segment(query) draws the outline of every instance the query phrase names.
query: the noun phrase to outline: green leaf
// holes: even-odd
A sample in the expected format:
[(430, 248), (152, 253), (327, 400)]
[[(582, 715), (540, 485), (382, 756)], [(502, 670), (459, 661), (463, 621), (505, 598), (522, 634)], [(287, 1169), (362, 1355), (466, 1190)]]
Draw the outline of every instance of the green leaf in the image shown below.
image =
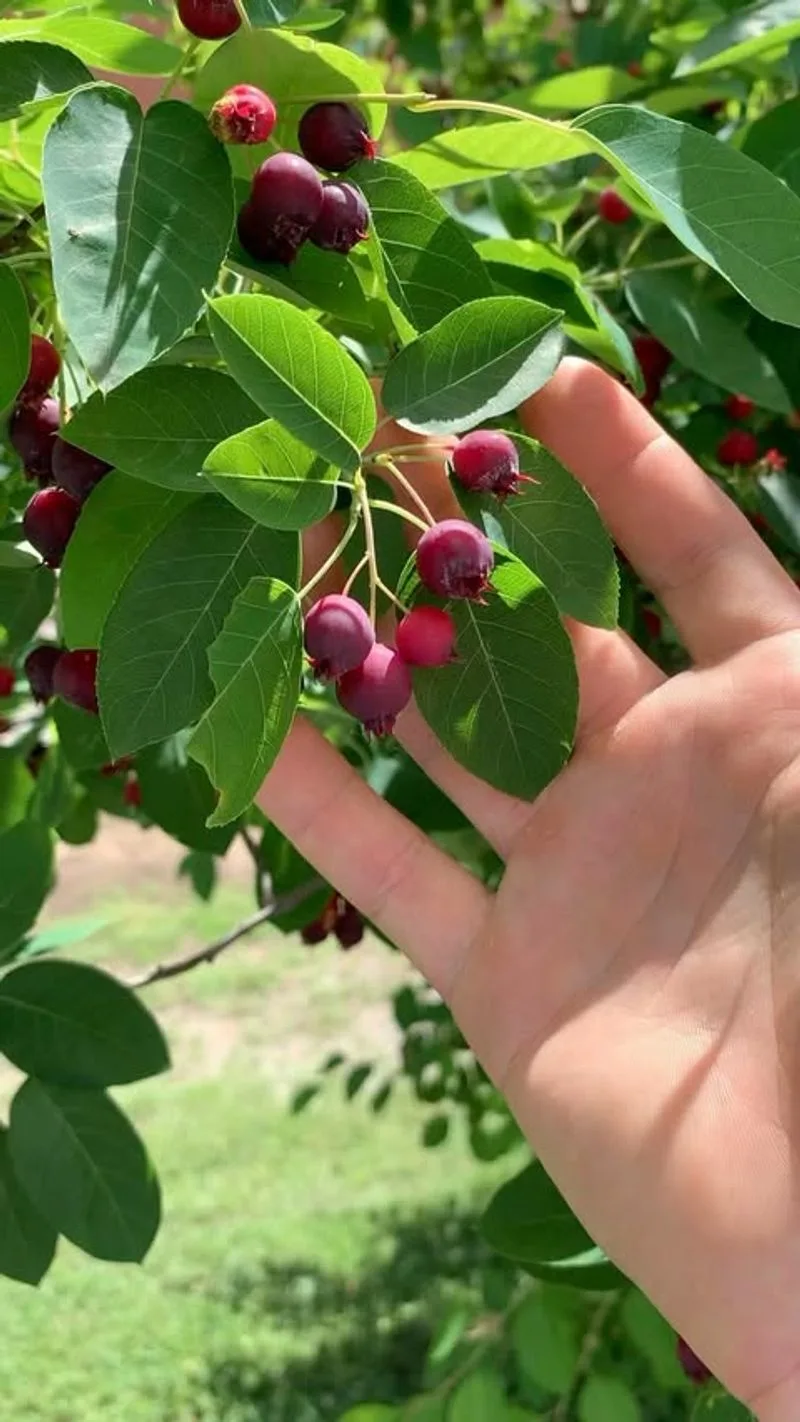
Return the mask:
[(397, 1408), (386, 1404), (378, 1403), (358, 1404), (340, 1416), (339, 1422), (392, 1422), (392, 1419), (400, 1419), (400, 1414)]
[(705, 1393), (698, 1397), (691, 1414), (691, 1422), (757, 1422), (755, 1416), (741, 1403), (726, 1394), (718, 1392)]
[[(443, 744), (460, 763), (493, 786), (526, 799), (535, 797), (563, 766), (571, 751), (577, 712), (577, 682), (572, 648), (553, 602), (543, 584), (525, 565), (501, 548), (496, 548), (492, 586), (485, 605), (460, 601), (447, 604), (457, 628), (456, 649), (459, 660), (437, 670), (414, 670), (414, 689), (419, 708)], [(400, 596), (404, 602), (430, 601), (422, 592), (411, 561), (400, 584)]]
[(22, 287), (12, 267), (0, 263), (0, 413), (9, 407), (26, 379), (30, 357), (30, 325), (27, 301)]
[(547, 449), (537, 441), (506, 430), (518, 449), (522, 471), (541, 482), (521, 485), (519, 492), (501, 503), (489, 495), (464, 501), (471, 514), (474, 508), (488, 537), (501, 541), (542, 580), (562, 613), (593, 625), (611, 628), (617, 625), (619, 594), (619, 576), (612, 542), (604, 527), (594, 502), (583, 487)]
[(158, 1025), (136, 995), (114, 977), (86, 964), (61, 960), (24, 964), (0, 978), (0, 1051), (24, 1073), (66, 1086), (106, 1087), (135, 1081), (165, 1071), (170, 1065), (167, 1047)]
[(429, 1118), (424, 1125), (422, 1133), (422, 1144), (425, 1149), (436, 1149), (445, 1142), (448, 1136), (450, 1127), (450, 1117), (440, 1113)]
[(99, 672), (99, 698), (103, 723), (114, 759), (166, 738), (196, 721), (215, 697), (208, 670), (207, 650), (218, 635), (236, 597), (255, 576), (277, 576), (289, 584), (297, 577), (298, 538), (259, 527), (215, 494), (193, 501), (151, 541), (125, 582), (103, 628)]
[(685, 1387), (686, 1379), (677, 1357), (675, 1331), (645, 1295), (637, 1289), (631, 1289), (623, 1300), (620, 1311), (620, 1321), (627, 1336), (649, 1364), (658, 1387), (666, 1390)]
[(302, 668), (302, 613), (296, 593), (275, 578), (254, 578), (236, 600), (218, 638), (209, 649), (209, 662), (217, 696), (200, 721), (188, 746), (189, 753), (205, 767), (213, 785), (220, 791), (219, 803), (208, 821), (209, 826), (224, 825), (245, 811), (252, 802), (291, 727), (300, 693)]
[(740, 10), (709, 30), (697, 44), (681, 56), (675, 70), (676, 78), (746, 63), (765, 51), (775, 51), (800, 35), (800, 20), (796, 0), (767, 0), (767, 2)]
[(387, 368), (382, 393), (383, 406), (403, 427), (427, 433), (448, 434), (466, 430), (486, 420), (508, 412), (546, 383), (559, 363), (563, 344), (559, 312), (521, 297), (492, 297), (465, 304), (396, 355)]
[(177, 735), (158, 745), (147, 748), (137, 756), (136, 769), (142, 796), (142, 805), (145, 815), (172, 837), (190, 849), (224, 856), (236, 832), (236, 825), (209, 830), (206, 823), (216, 807), (217, 796), (204, 770), (187, 755), (187, 737), (186, 733)]
[(125, 1115), (103, 1092), (60, 1086), (31, 1078), (25, 1082), (13, 1099), (10, 1112), (9, 1147), (15, 1174), (39, 1211), (52, 1226), (93, 1257), (110, 1260), (140, 1262), (146, 1254), (157, 1231), (160, 1218), (160, 1192), (143, 1144)]
[(30, 641), (52, 608), (55, 591), (55, 579), (52, 571), (41, 565), (37, 567), (14, 570), (0, 568), (0, 628), (4, 628), (5, 638), (2, 642), (4, 650), (16, 650)]
[(482, 1233), (497, 1252), (509, 1258), (523, 1262), (554, 1261), (571, 1257), (593, 1246), (593, 1242), (537, 1159), (504, 1184), (492, 1198), (481, 1220)]
[(61, 97), (42, 102), (34, 111), (24, 114), (20, 119), (0, 124), (0, 155), (6, 153), (7, 157), (0, 156), (0, 205), (13, 211), (19, 208), (25, 211), (37, 208), (42, 198), (40, 177), (42, 166), (44, 141), (51, 125), (63, 104)]
[(301, 309), (315, 308), (337, 318), (344, 324), (372, 332), (376, 317), (376, 302), (367, 297), (357, 274), (353, 258), (346, 258), (338, 253), (321, 250), (309, 242), (305, 243), (290, 267), (274, 262), (261, 262), (247, 253), (235, 234), (228, 256), (228, 263), (232, 269), (258, 282), (269, 294), (288, 299)]
[(766, 112), (746, 130), (741, 150), (746, 156), (759, 163), (784, 181), (794, 193), (800, 195), (800, 94)]
[(39, 763), (35, 781), (28, 774), (28, 785), (34, 792), (30, 800), (28, 813), (31, 818), (46, 826), (55, 829), (68, 814), (79, 793), (75, 783), (75, 776), (62, 747), (58, 745), (50, 745)]
[(38, 932), (26, 941), (24, 954), (19, 955), (26, 959), (42, 954), (51, 952), (81, 944), (108, 926), (108, 919), (95, 917), (54, 923)]
[(122, 585), (146, 548), (165, 527), (191, 504), (193, 495), (156, 487), (113, 471), (97, 485), (84, 505), (77, 526), (68, 546), (59, 580), (59, 600), (64, 640), (70, 648), (97, 648), (105, 621)]
[(544, 1289), (528, 1296), (514, 1315), (511, 1326), (511, 1339), (521, 1372), (539, 1387), (550, 1393), (558, 1394), (567, 1392), (571, 1385), (580, 1356), (580, 1344), (574, 1320), (566, 1314), (552, 1294)]
[(178, 876), (189, 878), (193, 891), (202, 902), (209, 902), (214, 894), (217, 880), (216, 861), (213, 855), (205, 852), (197, 851), (191, 851), (181, 862), (178, 869)]
[(92, 73), (75, 54), (54, 44), (19, 39), (0, 44), (0, 119), (15, 118), (26, 107), (43, 102), (55, 96), (64, 95), (82, 85), (95, 82)]
[(272, 420), (265, 422), (223, 441), (208, 455), (204, 467), (205, 479), (222, 495), (256, 522), (278, 529), (297, 530), (317, 522), (333, 509), (336, 497), (336, 469)]
[(0, 834), (0, 958), (5, 958), (9, 951), (32, 927), (52, 884), (53, 856), (51, 835), (45, 827), (32, 821), (24, 820)]
[(788, 471), (782, 471), (759, 476), (757, 481), (760, 506), (770, 524), (796, 554), (800, 554), (800, 477)]
[(234, 378), (265, 413), (274, 417), (300, 440), (332, 464), (350, 471), (359, 466), (360, 452), (372, 437), (376, 420), (374, 396), (365, 374), (334, 337), (310, 317), (277, 297), (250, 295), (221, 297), (209, 303), (209, 325), (214, 342)]
[(532, 117), (527, 120), (515, 120), (473, 125), (445, 132), (396, 157), (395, 164), (434, 190), (459, 186), (476, 180), (516, 171), (524, 172), (585, 155), (587, 147), (581, 136), (562, 125)]
[(0, 570), (17, 571), (33, 570), (39, 563), (36, 555), (7, 541), (2, 541), (0, 545)]
[(86, 65), (116, 73), (147, 75), (166, 75), (174, 70), (181, 55), (178, 49), (136, 27), (103, 16), (87, 15), (72, 11), (52, 16), (0, 21), (0, 41), (27, 37), (45, 42), (51, 46), (61, 46)]
[(19, 1282), (37, 1285), (47, 1272), (54, 1257), (57, 1241), (57, 1232), (45, 1221), (34, 1207), (15, 1175), (9, 1154), (7, 1129), (0, 1127), (0, 1273)]
[(595, 1246), (570, 1257), (547, 1263), (540, 1261), (522, 1263), (520, 1267), (533, 1277), (565, 1287), (573, 1288), (582, 1292), (605, 1292), (626, 1287), (628, 1280), (599, 1247)]
[(775, 320), (800, 326), (800, 255), (794, 237), (800, 226), (800, 199), (778, 179), (736, 149), (695, 128), (635, 107), (614, 106), (595, 110), (574, 121), (573, 127), (591, 135), (597, 148), (658, 211), (663, 220), (685, 247), (717, 270), (758, 310)]
[(98, 386), (110, 390), (171, 346), (197, 318), (205, 289), (214, 285), (229, 242), (234, 215), (231, 175), (224, 147), (214, 139), (203, 116), (181, 102), (158, 103), (143, 116), (134, 96), (109, 84), (76, 92), (51, 128), (45, 144), (43, 182), (57, 298), (72, 342)]
[(491, 295), (491, 281), (477, 253), (461, 229), (419, 179), (393, 162), (374, 160), (361, 162), (352, 173), (370, 205), (373, 229), (380, 243), (390, 296), (416, 330), (425, 330), (462, 305), (464, 299)]
[(760, 407), (787, 414), (793, 409), (792, 402), (768, 357), (753, 344), (740, 325), (706, 297), (691, 277), (681, 272), (644, 272), (631, 275), (626, 284), (628, 300), (637, 319), (661, 341), (684, 366), (732, 392), (747, 395)]
[(503, 1377), (499, 1370), (488, 1364), (483, 1364), (468, 1374), (452, 1394), (447, 1414), (448, 1422), (487, 1422), (491, 1419), (501, 1422), (505, 1414), (506, 1390)]
[(595, 65), (547, 78), (531, 88), (512, 92), (507, 101), (519, 108), (534, 110), (579, 111), (593, 106), (620, 101), (647, 89), (647, 82), (611, 65)]
[(297, 8), (298, 0), (244, 0), (245, 8), (252, 26), (257, 28), (261, 27), (280, 26), (293, 18)]
[(620, 1378), (609, 1377), (594, 1373), (583, 1385), (577, 1403), (577, 1415), (580, 1422), (642, 1422), (642, 1412), (636, 1397), (627, 1383)]
[(161, 366), (140, 371), (108, 395), (96, 394), (78, 410), (63, 431), (65, 438), (136, 478), (169, 488), (201, 493), (206, 491), (200, 474), (206, 456), (220, 442), (257, 422), (260, 412), (240, 387), (221, 371), (199, 367)]
[(25, 817), (34, 792), (39, 788), (27, 769), (24, 759), (16, 748), (0, 748), (0, 832), (9, 829)]
[(57, 700), (54, 704), (52, 714), (58, 732), (60, 744), (68, 762), (74, 770), (81, 771), (100, 768), (111, 760), (111, 754), (100, 721), (97, 716), (63, 701)]
[(303, 9), (291, 22), (290, 28), (295, 30), (310, 31), (327, 29), (338, 23), (345, 15), (345, 10), (324, 6)]

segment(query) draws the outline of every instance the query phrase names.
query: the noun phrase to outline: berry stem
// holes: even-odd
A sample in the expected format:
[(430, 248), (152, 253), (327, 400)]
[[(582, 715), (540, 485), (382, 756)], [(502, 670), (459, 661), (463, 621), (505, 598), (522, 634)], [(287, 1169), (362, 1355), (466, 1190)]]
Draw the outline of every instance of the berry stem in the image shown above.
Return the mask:
[[(68, 418), (69, 413), (66, 390), (66, 375), (65, 364), (62, 357), (57, 376), (57, 387), (60, 411), (60, 420), (63, 425)], [(63, 352), (66, 338), (57, 305), (52, 312), (53, 340), (59, 352)]]
[(424, 451), (419, 443), (393, 446), (387, 448), (373, 458), (379, 463), (385, 455), (391, 458), (411, 456), (415, 456), (419, 459), (430, 459), (431, 453), (449, 455), (453, 444), (453, 440), (437, 440), (433, 438), (425, 441)]
[(182, 53), (178, 63), (172, 72), (167, 78), (158, 96), (158, 102), (166, 100), (170, 95), (175, 87), (194, 58), (200, 43), (199, 39), (193, 37)]
[(587, 236), (598, 226), (600, 219), (597, 214), (593, 214), (581, 225), (567, 242), (564, 249), (564, 255), (567, 256), (574, 254), (580, 247)]
[(366, 552), (358, 562), (347, 580), (342, 591), (342, 596), (348, 596), (357, 578), (362, 571), (368, 564), (369, 560)]
[(568, 125), (550, 120), (546, 120), (514, 107), (485, 101), (460, 99), (444, 100), (427, 97), (425, 100), (414, 104), (414, 112), (421, 112), (460, 110), (472, 110), (537, 123), (556, 130), (568, 130)]
[[(415, 105), (432, 100), (434, 96), (424, 91), (400, 94), (396, 93), (367, 93), (353, 92), (325, 95), (324, 103), (372, 103), (398, 107)], [(320, 94), (315, 95), (292, 95), (282, 100), (281, 108), (312, 105), (320, 102)]]
[(670, 259), (654, 263), (638, 265), (630, 268), (626, 267), (612, 273), (602, 274), (586, 282), (594, 290), (616, 287), (620, 280), (629, 277), (633, 272), (640, 273), (680, 268), (692, 265), (697, 261), (694, 257), (689, 256)]
[(333, 550), (314, 575), (301, 589), (298, 594), (299, 601), (303, 603), (336, 563), (352, 537), (362, 510), (360, 504), (354, 500), (351, 509), (348, 524), (342, 536)]
[(437, 522), (426, 511), (429, 520), (425, 522), (409, 511), (396, 504), (389, 501), (373, 499), (369, 501), (372, 509), (378, 509), (392, 513), (408, 522), (424, 533)]
[(369, 596), (369, 617), (374, 629), (376, 625), (378, 573), (377, 557), (371, 506), (364, 477), (359, 470), (354, 483), (357, 505), (354, 501), (354, 506), (359, 508), (364, 520), (366, 555), (368, 564), (370, 589)]
[(378, 576), (377, 581), (377, 586), (384, 594), (387, 598), (404, 616), (408, 613), (409, 609), (382, 580)]
[(391, 457), (384, 455), (377, 458), (376, 462), (387, 468), (419, 510), (428, 524), (433, 525), (436, 521), (424, 500), (407, 477), (399, 469)]
[(235, 7), (241, 19), (243, 28), (249, 29), (253, 28), (251, 20), (245, 5), (244, 0), (234, 0)]

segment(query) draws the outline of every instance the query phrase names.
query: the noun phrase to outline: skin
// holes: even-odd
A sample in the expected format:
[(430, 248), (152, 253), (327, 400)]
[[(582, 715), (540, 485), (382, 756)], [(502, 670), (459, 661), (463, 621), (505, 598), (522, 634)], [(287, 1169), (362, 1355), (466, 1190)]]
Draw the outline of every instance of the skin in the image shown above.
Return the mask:
[[(263, 808), (322, 874), (401, 947), (449, 1003), (479, 1057), (507, 1097), (532, 1146), (588, 1229), (626, 1273), (642, 1287), (722, 1381), (766, 1422), (795, 1422), (800, 1413), (800, 1060), (800, 593), (739, 512), (628, 392), (597, 368), (571, 359), (521, 413), (525, 427), (549, 446), (591, 491), (614, 538), (669, 612), (693, 660), (693, 669), (670, 680), (622, 634), (571, 625), (582, 682), (577, 752), (563, 773), (532, 805), (495, 792), (455, 765), (412, 707), (397, 722), (402, 743), (501, 853), (508, 867), (499, 892), (493, 896), (406, 820), (380, 800), (310, 725), (299, 720), (261, 792)], [(454, 513), (439, 461), (405, 466), (440, 518)], [(313, 564), (331, 533), (320, 529), (310, 538), (306, 555)], [(401, 442), (389, 426), (380, 442)]]

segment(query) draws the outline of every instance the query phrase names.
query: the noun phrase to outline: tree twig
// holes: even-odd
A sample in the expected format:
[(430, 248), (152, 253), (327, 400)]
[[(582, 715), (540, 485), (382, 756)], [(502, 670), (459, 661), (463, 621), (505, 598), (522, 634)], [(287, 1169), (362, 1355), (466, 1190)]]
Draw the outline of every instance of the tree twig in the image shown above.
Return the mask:
[(273, 900), (209, 945), (178, 958), (157, 964), (138, 977), (128, 981), (127, 985), (134, 989), (139, 989), (160, 981), (178, 976), (202, 964), (213, 963), (220, 954), (270, 920), (300, 906), (322, 887), (325, 881), (317, 876), (296, 889)]

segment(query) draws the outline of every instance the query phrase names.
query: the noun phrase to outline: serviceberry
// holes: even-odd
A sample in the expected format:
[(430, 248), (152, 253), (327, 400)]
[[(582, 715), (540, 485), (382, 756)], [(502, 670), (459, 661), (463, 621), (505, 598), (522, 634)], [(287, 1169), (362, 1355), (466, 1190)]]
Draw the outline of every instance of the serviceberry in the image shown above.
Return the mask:
[(733, 394), (726, 399), (725, 406), (726, 412), (731, 419), (737, 421), (747, 420), (753, 413), (755, 409), (755, 402), (745, 395)]
[(304, 239), (295, 242), (276, 235), (272, 227), (262, 221), (253, 204), (250, 200), (239, 211), (237, 222), (237, 233), (240, 244), (249, 256), (261, 262), (276, 262), (288, 267), (293, 262)]
[(348, 950), (358, 945), (363, 939), (365, 927), (364, 920), (359, 911), (346, 900), (340, 900), (341, 906), (334, 925), (334, 933), (343, 949)]
[(45, 563), (52, 568), (59, 568), (81, 511), (81, 504), (65, 490), (50, 487), (41, 490), (32, 497), (23, 513), (23, 526), (26, 538), (41, 555)]
[(642, 620), (648, 634), (652, 639), (657, 640), (660, 638), (662, 631), (662, 620), (660, 614), (653, 609), (645, 607), (642, 611)]
[(248, 84), (240, 84), (229, 89), (213, 106), (209, 116), (209, 123), (213, 133), (221, 141), (226, 143), (252, 145), (266, 142), (272, 134), (277, 118), (276, 108), (271, 98), (259, 88)]
[(337, 683), (337, 698), (346, 711), (362, 722), (366, 730), (379, 736), (391, 733), (397, 716), (409, 702), (412, 692), (411, 678), (406, 664), (398, 654), (382, 644), (375, 643), (362, 665), (344, 674)]
[(95, 650), (87, 649), (62, 652), (55, 669), (53, 679), (53, 689), (55, 694), (71, 704), (93, 714), (98, 714), (97, 692), (96, 687), (98, 654)]
[(261, 164), (254, 175), (250, 198), (240, 214), (238, 230), (242, 246), (261, 260), (277, 260), (288, 264), (294, 257), (320, 214), (323, 202), (322, 180), (311, 165), (299, 155), (283, 152), (274, 155)]
[(6, 698), (12, 695), (16, 682), (16, 673), (12, 666), (4, 665), (0, 665), (0, 699)]
[(398, 624), (395, 639), (397, 651), (407, 664), (426, 667), (439, 667), (453, 660), (456, 629), (452, 616), (446, 610), (426, 605), (420, 605), (407, 613)]
[(123, 801), (126, 806), (133, 809), (137, 809), (141, 807), (142, 801), (142, 794), (139, 781), (134, 777), (127, 780), (123, 788)]
[(329, 594), (315, 602), (306, 615), (304, 630), (305, 647), (316, 675), (322, 679), (336, 678), (362, 665), (373, 647), (375, 640), (374, 630), (367, 614), (361, 604), (351, 597), (340, 594)]
[(62, 649), (55, 646), (43, 644), (33, 649), (26, 658), (24, 664), (24, 671), (30, 686), (32, 696), (38, 702), (46, 704), (53, 695), (53, 681), (55, 668), (62, 654)]
[(81, 503), (85, 501), (94, 488), (111, 469), (111, 465), (59, 437), (54, 440), (52, 459), (52, 476), (55, 484), (68, 492)]
[(319, 216), (309, 232), (309, 240), (319, 248), (346, 254), (359, 242), (368, 236), (370, 213), (365, 200), (359, 190), (347, 182), (328, 181), (323, 184), (323, 203)]
[(323, 102), (311, 106), (303, 115), (298, 126), (298, 139), (301, 150), (307, 159), (316, 166), (333, 173), (346, 171), (362, 158), (375, 158), (378, 147), (369, 134), (362, 114), (350, 104), (337, 101)]
[(53, 444), (60, 425), (60, 404), (54, 397), (44, 396), (32, 402), (18, 405), (14, 411), (9, 428), (9, 440), (18, 454), (29, 476), (43, 483), (50, 480), (52, 469)]
[(617, 192), (614, 188), (607, 188), (600, 193), (597, 200), (597, 212), (603, 221), (612, 225), (620, 225), (626, 223), (633, 215), (633, 210)]
[(428, 590), (441, 597), (480, 599), (489, 584), (489, 576), (494, 564), (494, 556), (489, 539), (472, 524), (458, 519), (448, 519), (434, 525), (421, 536), (416, 551), (416, 566), (421, 581)]
[(783, 472), (787, 467), (789, 458), (776, 448), (771, 448), (764, 452), (762, 459), (763, 465), (769, 470), (773, 472)]
[(737, 465), (751, 465), (758, 459), (759, 451), (758, 439), (751, 431), (735, 429), (730, 431), (722, 438), (717, 447), (717, 457), (720, 463), (729, 467)]
[(189, 33), (198, 38), (208, 40), (220, 40), (233, 34), (241, 26), (241, 18), (233, 0), (177, 0), (178, 14), (183, 25)]
[(633, 349), (641, 368), (645, 380), (646, 390), (643, 400), (647, 404), (652, 404), (660, 393), (661, 384), (672, 360), (671, 352), (652, 334), (646, 332), (634, 336), (632, 340)]
[(46, 338), (34, 333), (31, 338), (31, 352), (28, 374), (18, 397), (18, 403), (29, 403), (37, 401), (49, 391), (57, 379), (61, 369), (61, 358), (55, 346)]
[(486, 429), (473, 431), (460, 439), (451, 452), (450, 461), (453, 474), (464, 487), (474, 492), (491, 492), (501, 497), (517, 492), (520, 480), (528, 477), (520, 475), (520, 464), (518, 452), (512, 439), (501, 431)]
[(714, 1375), (711, 1371), (694, 1352), (687, 1342), (680, 1336), (677, 1341), (677, 1357), (680, 1365), (688, 1379), (698, 1385), (702, 1385), (712, 1380)]

